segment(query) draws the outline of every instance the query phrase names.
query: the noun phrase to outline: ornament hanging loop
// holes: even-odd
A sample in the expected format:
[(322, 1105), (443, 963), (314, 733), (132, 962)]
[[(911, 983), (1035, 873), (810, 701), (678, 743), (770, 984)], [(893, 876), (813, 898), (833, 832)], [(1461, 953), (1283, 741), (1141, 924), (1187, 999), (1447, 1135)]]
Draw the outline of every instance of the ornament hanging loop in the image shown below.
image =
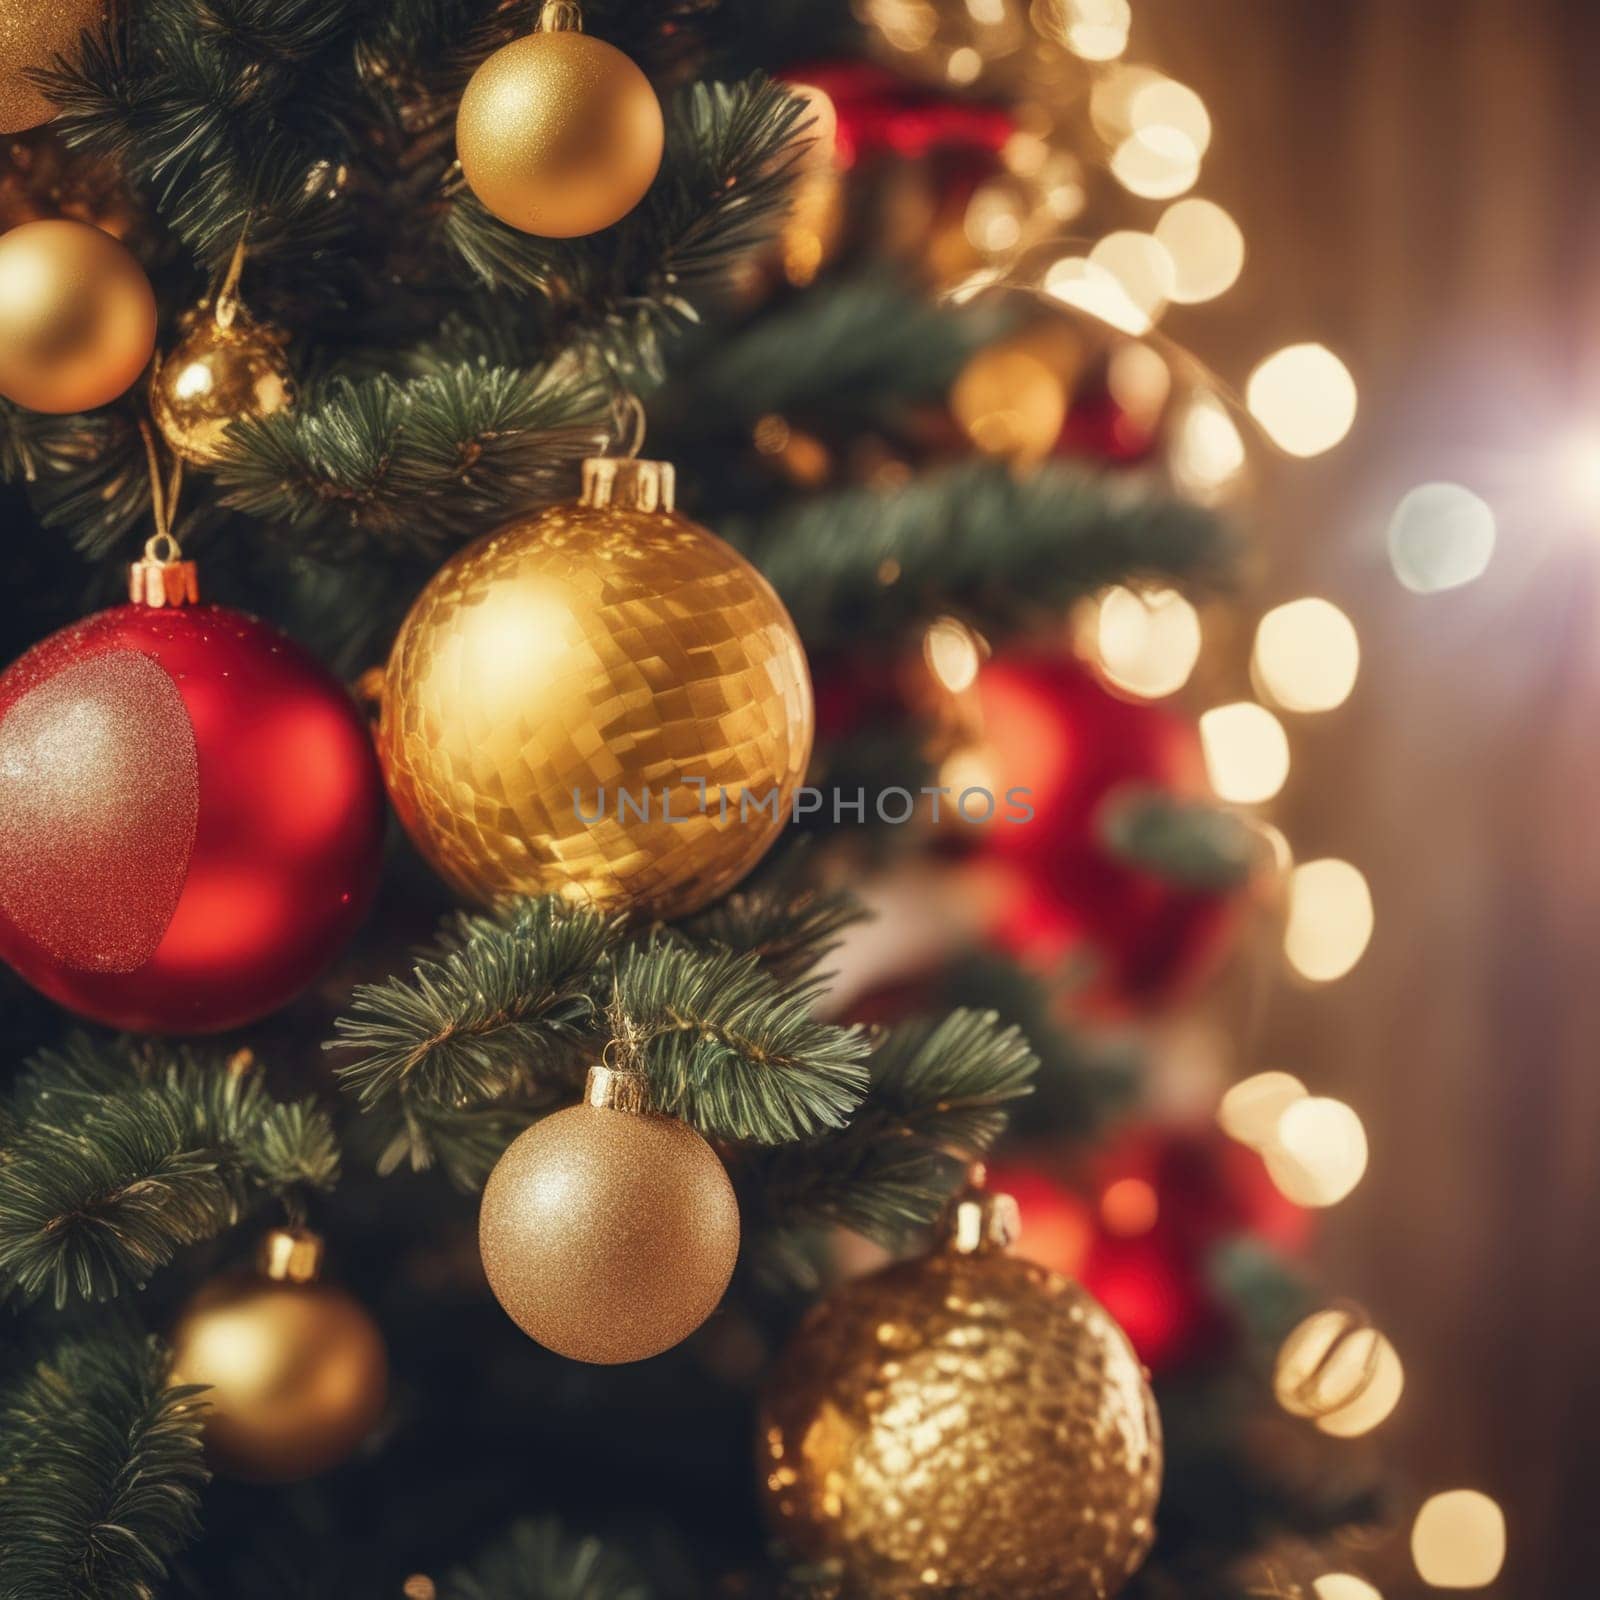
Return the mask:
[(583, 32), (583, 13), (575, 0), (543, 0), (538, 12), (537, 32)]
[(129, 572), (129, 594), (131, 603), (159, 608), (198, 603), (199, 595), (196, 563), (183, 559), (181, 547), (173, 531), (177, 501), (182, 482), (182, 460), (175, 459), (170, 477), (164, 486), (153, 431), (142, 419), (139, 425), (146, 452), (155, 532), (146, 543), (142, 559), (132, 562)]
[(612, 442), (620, 446), (620, 458), (631, 460), (639, 457), (647, 432), (647, 418), (644, 406), (636, 394), (620, 388), (614, 391), (611, 406), (615, 438)]
[(238, 290), (245, 260), (249, 223), (248, 215), (215, 298), (214, 315), (216, 326), (225, 331), (233, 326), (240, 309)]

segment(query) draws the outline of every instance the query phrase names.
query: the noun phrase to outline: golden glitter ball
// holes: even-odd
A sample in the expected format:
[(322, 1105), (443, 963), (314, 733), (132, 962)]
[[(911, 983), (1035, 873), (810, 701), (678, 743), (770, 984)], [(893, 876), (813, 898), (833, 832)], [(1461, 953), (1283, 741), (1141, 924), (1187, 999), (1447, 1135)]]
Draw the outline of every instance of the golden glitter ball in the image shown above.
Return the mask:
[(0, 236), (0, 395), (34, 411), (62, 414), (94, 409), (120, 397), (137, 379), (153, 354), (158, 310), (149, 280), (133, 255), (113, 237), (85, 223), (63, 219), (29, 222)]
[(312, 1236), (281, 1229), (268, 1237), (260, 1270), (226, 1275), (207, 1284), (184, 1306), (170, 1335), (173, 1384), (208, 1384), (205, 1439), (208, 1456), (221, 1471), (252, 1482), (289, 1482), (321, 1473), (348, 1458), (378, 1423), (387, 1401), (388, 1365), (384, 1342), (370, 1314), (346, 1290), (315, 1280), (320, 1249)]
[(377, 741), (395, 809), (422, 853), (462, 894), (483, 901), (508, 893), (549, 894), (671, 919), (720, 897), (753, 867), (782, 829), (811, 751), (813, 704), (805, 657), (790, 617), (765, 579), (731, 547), (671, 509), (671, 468), (663, 463), (609, 460), (586, 462), (584, 499), (516, 521), (451, 559), (429, 583), (400, 629), (387, 669)]
[(881, 1600), (960, 1595), (963, 1600), (1108, 1600), (1138, 1568), (1150, 1548), (1163, 1463), (1159, 1419), (1141, 1366), (1122, 1330), (1084, 1289), (1037, 1264), (1005, 1254), (990, 1226), (1004, 1195), (964, 1201), (945, 1241), (931, 1253), (847, 1284), (811, 1312), (769, 1377), (760, 1415), (759, 1472), (769, 1525), (788, 1552), (837, 1576), (843, 1594)]
[(541, 1120), (513, 1141), (493, 1170), (484, 1191), (480, 1216), (480, 1250), (489, 1282), (502, 1307), (530, 1337), (563, 1356), (600, 1365), (630, 1362), (653, 1356), (681, 1342), (716, 1310), (730, 1279), (739, 1249), (740, 1225), (734, 1191), (721, 1162), (703, 1138), (683, 1122), (644, 1110), (643, 1079), (601, 1067), (591, 1070), (585, 1102)]
[(543, 29), (500, 48), (476, 69), (461, 98), (456, 125), (457, 151), (467, 184), (487, 209), (504, 223), (525, 233), (562, 238), (592, 234), (617, 222), (638, 204), (655, 179), (663, 155), (664, 123), (660, 103), (646, 76), (630, 58), (609, 44), (576, 31)]
[(55, 115), (55, 107), (26, 76), (29, 69), (51, 69), (58, 55), (73, 63), (77, 60), (81, 34), (98, 26), (104, 15), (104, 0), (0, 0), (0, 133), (20, 132), (40, 125)]
[(203, 314), (169, 354), (160, 360), (150, 382), (151, 415), (165, 440), (188, 463), (206, 467), (219, 459), (228, 429), (239, 419), (270, 417), (293, 403), (294, 387), (281, 332), (238, 317), (226, 327), (213, 316)]

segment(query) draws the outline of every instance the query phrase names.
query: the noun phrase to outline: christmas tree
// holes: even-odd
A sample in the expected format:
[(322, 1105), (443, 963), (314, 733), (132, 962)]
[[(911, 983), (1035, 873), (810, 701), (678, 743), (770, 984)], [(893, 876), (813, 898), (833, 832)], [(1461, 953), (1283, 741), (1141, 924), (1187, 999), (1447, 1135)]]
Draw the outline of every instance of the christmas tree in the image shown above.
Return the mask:
[[(1383, 1408), (1383, 1345), (1354, 1315), (1324, 1313), (1292, 1258), (1320, 1182), (1260, 1134), (1303, 1088), (1255, 1079), (1222, 1132), (1153, 1117), (1145, 1019), (1214, 978), (1274, 870), (1261, 830), (1210, 795), (1192, 722), (1112, 686), (1072, 650), (1068, 618), (1183, 596), (1223, 605), (1245, 557), (1221, 500), (1243, 446), (1214, 390), (1152, 345), (1137, 271), (1068, 260), (1042, 295), (1026, 269), (1087, 201), (1088, 96), (1119, 8), (761, 6), (429, 0), (132, 0), (115, 15), (28, 2), (0, 77), (0, 468), (7, 482), (5, 660), (46, 641), (0, 681), (0, 944), (7, 1048), (0, 1111), (0, 1594), (11, 1600), (354, 1595), (526, 1600), (762, 1595), (1306, 1596), (1383, 1509), (1379, 1474), (1339, 1420)], [(1145, 161), (1197, 160), (1155, 137)], [(931, 892), (908, 913), (885, 884)]]

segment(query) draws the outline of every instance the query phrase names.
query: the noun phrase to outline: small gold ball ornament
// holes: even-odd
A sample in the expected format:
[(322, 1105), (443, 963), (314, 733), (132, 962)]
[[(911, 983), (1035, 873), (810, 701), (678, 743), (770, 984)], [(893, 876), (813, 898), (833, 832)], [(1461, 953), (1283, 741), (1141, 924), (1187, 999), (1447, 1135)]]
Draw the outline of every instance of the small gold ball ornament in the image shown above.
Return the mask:
[(760, 1419), (760, 1473), (768, 1522), (789, 1552), (838, 1576), (845, 1594), (883, 1600), (959, 1595), (964, 1600), (1108, 1600), (1140, 1566), (1151, 1545), (1162, 1463), (1159, 1421), (1146, 1378), (1124, 1333), (1085, 1290), (1041, 1266), (1004, 1253), (1017, 1217), (1010, 1198), (971, 1191), (952, 1208), (943, 1238), (931, 1253), (849, 1283), (813, 1310), (768, 1378)]
[(182, 1310), (171, 1334), (172, 1383), (209, 1385), (205, 1441), (209, 1459), (229, 1475), (256, 1482), (290, 1482), (323, 1472), (345, 1460), (377, 1425), (387, 1401), (388, 1367), (384, 1340), (369, 1313), (343, 1289), (318, 1281), (322, 1246), (314, 1234), (284, 1229), (267, 1235), (256, 1271), (225, 1275), (202, 1288)]
[(188, 463), (201, 466), (213, 465), (220, 457), (227, 431), (238, 419), (271, 417), (294, 402), (293, 378), (284, 351), (285, 337), (281, 331), (236, 314), (231, 321), (203, 313), (170, 353), (159, 361), (149, 386), (152, 418), (169, 446)]
[(813, 704), (805, 657), (792, 621), (768, 582), (728, 544), (672, 510), (672, 469), (669, 464), (605, 458), (585, 462), (583, 499), (512, 523), (454, 557), (432, 578), (401, 627), (386, 670), (378, 745), (392, 800), (416, 846), (451, 884), (472, 899), (543, 893), (668, 919), (687, 914), (726, 892), (754, 866), (782, 829), (811, 751)]
[(56, 108), (27, 77), (29, 69), (51, 69), (57, 56), (76, 61), (82, 32), (94, 28), (104, 16), (104, 0), (0, 0), (0, 134), (20, 132), (38, 126), (53, 117)]
[(647, 77), (631, 59), (611, 45), (582, 33), (577, 7), (565, 0), (544, 6), (539, 31), (503, 46), (477, 67), (462, 96), (457, 119), (457, 151), (468, 187), (495, 217), (522, 232), (560, 239), (591, 234), (618, 222), (640, 202), (659, 170), (664, 146), (664, 121), (659, 101)]
[(156, 298), (144, 270), (123, 244), (96, 227), (73, 220), (44, 220), (24, 224), (0, 236), (0, 394), (31, 411), (62, 414), (93, 409), (117, 399), (136, 381), (153, 354), (157, 322)]
[(726, 1290), (737, 1258), (740, 1230), (737, 1202), (722, 1163), (703, 1138), (681, 1121), (647, 1111), (643, 1077), (599, 1066), (590, 1070), (585, 1102), (545, 1118), (515, 1139), (498, 1162), (485, 1187), (480, 1216), (480, 1251), (491, 1288), (505, 1311), (530, 1337), (563, 1356), (597, 1365), (644, 1360), (681, 1342), (712, 1314)]

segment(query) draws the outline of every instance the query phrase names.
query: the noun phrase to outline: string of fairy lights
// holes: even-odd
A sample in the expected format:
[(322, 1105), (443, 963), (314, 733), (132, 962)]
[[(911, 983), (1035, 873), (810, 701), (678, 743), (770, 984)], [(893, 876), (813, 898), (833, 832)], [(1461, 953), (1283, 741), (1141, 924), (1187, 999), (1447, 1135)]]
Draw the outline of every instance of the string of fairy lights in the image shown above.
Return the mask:
[[(993, 85), (1021, 101), (1017, 132), (1002, 151), (1005, 174), (976, 188), (967, 205), (963, 231), (983, 265), (951, 292), (958, 301), (1002, 284), (1089, 314), (1127, 338), (1110, 361), (1109, 384), (1125, 407), (1167, 403), (1175, 365), (1195, 366), (1156, 332), (1169, 307), (1202, 304), (1230, 292), (1246, 269), (1246, 234), (1223, 206), (1197, 193), (1213, 125), (1202, 96), (1153, 67), (1125, 60), (1133, 18), (1129, 0), (1034, 0), (1024, 15), (1013, 0), (860, 0), (862, 16), (894, 61), (920, 76), (960, 87)], [(1333, 856), (1300, 861), (1263, 813), (1290, 780), (1294, 720), (1336, 712), (1355, 691), (1362, 661), (1355, 623), (1330, 599), (1309, 594), (1274, 606), (1258, 619), (1249, 659), (1250, 696), (1205, 706), (1197, 720), (1213, 792), (1254, 819), (1271, 842), (1285, 883), (1280, 952), (1291, 974), (1310, 986), (1337, 982), (1359, 963), (1374, 932), (1374, 898), (1359, 866)], [(1256, 435), (1287, 457), (1312, 458), (1336, 449), (1353, 429), (1359, 406), (1358, 384), (1343, 361), (1321, 343), (1301, 342), (1264, 354), (1235, 393), (1208, 372), (1191, 385), (1169, 429), (1168, 471), (1179, 488), (1205, 504), (1226, 502), (1245, 482)], [(1282, 1194), (1304, 1207), (1334, 1207), (1355, 1191), (1368, 1166), (1368, 1142), (1358, 1111), (1281, 1070), (1261, 1071), (1228, 1089), (1217, 1115), (1226, 1134), (1259, 1152)], [(1299, 1324), (1281, 1346), (1272, 1383), (1281, 1407), (1332, 1438), (1365, 1436), (1390, 1418), (1406, 1386), (1401, 1354), (1358, 1306), (1339, 1302)], [(1074, 643), (1121, 692), (1161, 700), (1189, 688), (1206, 645), (1201, 612), (1175, 589), (1115, 587), (1074, 620)], [(1494, 552), (1494, 511), (1462, 484), (1426, 483), (1402, 497), (1387, 527), (1388, 558), (1397, 581), (1417, 595), (1451, 589), (1481, 576)], [(1414, 1511), (1410, 1557), (1423, 1584), (1442, 1589), (1484, 1588), (1498, 1578), (1507, 1549), (1504, 1515), (1490, 1496), (1465, 1488), (1433, 1494)], [(988, 429), (1012, 460), (1026, 465), (1027, 388), (1045, 381), (1026, 352), (1010, 351), (951, 401), (981, 449)], [(961, 625), (942, 618), (925, 640), (929, 664), (946, 688), (957, 693), (975, 677), (980, 654)], [(1142, 201), (1162, 208), (1147, 227), (1121, 225), (1095, 239), (1060, 242), (1108, 175), (1121, 212)], [(1312, 1583), (1317, 1600), (1383, 1600), (1371, 1582), (1346, 1571), (1328, 1571)], [(1084, 109), (1104, 170), (1084, 165)]]

